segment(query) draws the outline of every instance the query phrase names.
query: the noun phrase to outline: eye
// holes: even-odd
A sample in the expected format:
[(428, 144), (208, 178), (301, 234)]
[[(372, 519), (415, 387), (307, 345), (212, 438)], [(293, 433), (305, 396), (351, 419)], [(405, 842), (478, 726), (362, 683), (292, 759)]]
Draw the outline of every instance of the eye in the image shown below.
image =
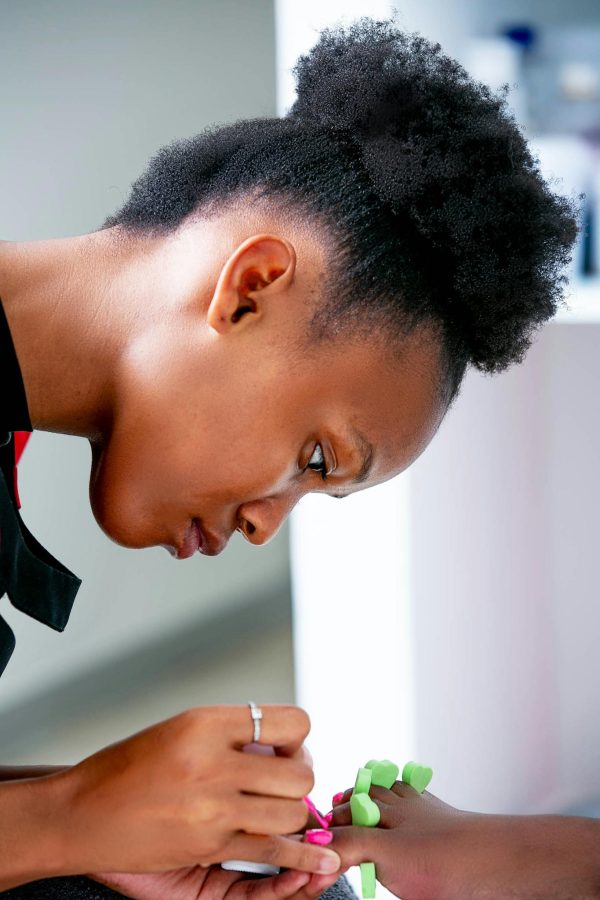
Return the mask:
[(319, 472), (323, 480), (327, 480), (328, 474), (327, 467), (321, 445), (317, 444), (304, 470), (309, 469)]

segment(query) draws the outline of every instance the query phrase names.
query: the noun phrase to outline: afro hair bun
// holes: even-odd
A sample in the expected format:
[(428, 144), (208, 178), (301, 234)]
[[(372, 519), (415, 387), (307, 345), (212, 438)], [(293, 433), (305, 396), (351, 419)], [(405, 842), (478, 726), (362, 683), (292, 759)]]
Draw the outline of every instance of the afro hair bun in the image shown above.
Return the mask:
[(553, 315), (562, 299), (563, 273), (576, 233), (573, 202), (551, 193), (503, 97), (472, 80), (458, 63), (444, 55), (438, 45), (399, 30), (392, 22), (366, 19), (322, 32), (314, 48), (297, 62), (298, 98), (286, 117), (243, 120), (215, 127), (161, 149), (135, 183), (124, 206), (104, 224), (145, 231), (174, 229), (191, 214), (217, 210), (227, 201), (250, 206), (261, 199), (267, 206), (329, 229), (332, 266), (313, 320), (313, 334), (338, 333), (342, 327), (379, 327), (393, 340), (420, 323), (433, 326), (443, 337), (450, 381), (456, 389), (469, 362), (485, 372), (497, 372), (523, 357), (535, 329)]
[(288, 115), (291, 119), (350, 136), (358, 147), (364, 168), (379, 200), (411, 230), (422, 248), (421, 260), (438, 274), (432, 278), (432, 303), (447, 330), (462, 344), (469, 361), (484, 371), (498, 371), (523, 358), (534, 330), (556, 312), (565, 279), (560, 270), (568, 261), (577, 230), (572, 202), (551, 192), (540, 175), (539, 168), (507, 106), (505, 97), (474, 81), (458, 63), (443, 54), (439, 45), (399, 30), (392, 22), (361, 19), (350, 26), (324, 30), (314, 48), (299, 59), (294, 71), (297, 78), (297, 98)]

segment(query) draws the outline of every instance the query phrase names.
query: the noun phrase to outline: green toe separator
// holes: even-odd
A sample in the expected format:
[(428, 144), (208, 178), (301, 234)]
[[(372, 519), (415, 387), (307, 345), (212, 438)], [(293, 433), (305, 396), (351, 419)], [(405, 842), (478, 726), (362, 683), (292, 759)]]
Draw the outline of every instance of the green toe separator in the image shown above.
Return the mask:
[(379, 808), (367, 794), (363, 793), (353, 794), (350, 799), (350, 805), (353, 825), (368, 827), (374, 827), (379, 824), (380, 818), (380, 812)]
[(372, 778), (371, 783), (374, 785), (390, 789), (398, 778), (399, 772), (399, 767), (394, 763), (387, 759), (382, 760), (371, 760), (367, 762), (365, 768), (371, 771)]
[(407, 784), (410, 784), (410, 779), (414, 768), (417, 764), (413, 761), (410, 761), (405, 764), (402, 771), (402, 781)]
[(353, 794), (368, 794), (372, 781), (372, 772), (366, 767), (362, 768), (359, 768), (356, 779)]
[[(371, 785), (383, 787), (390, 789), (397, 780), (399, 773), (399, 767), (389, 760), (377, 760), (373, 759), (358, 771), (353, 793), (350, 799), (350, 805), (353, 825), (357, 825), (365, 827), (376, 827), (379, 823), (381, 814), (379, 808), (369, 796), (369, 792)], [(375, 864), (370, 862), (360, 864), (362, 896), (366, 900), (370, 900), (376, 896), (376, 871)]]
[(433, 771), (430, 767), (423, 766), (417, 762), (411, 761), (405, 764), (402, 773), (402, 781), (412, 787), (421, 794), (424, 791), (432, 779)]
[(362, 895), (365, 900), (369, 900), (369, 898), (375, 898), (376, 894), (376, 879), (375, 864), (370, 862), (360, 864), (361, 879)]

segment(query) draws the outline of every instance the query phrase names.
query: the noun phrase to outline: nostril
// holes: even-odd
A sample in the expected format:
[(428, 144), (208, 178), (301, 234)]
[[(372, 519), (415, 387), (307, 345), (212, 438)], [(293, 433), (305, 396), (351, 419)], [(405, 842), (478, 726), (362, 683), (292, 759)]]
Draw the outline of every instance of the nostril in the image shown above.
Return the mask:
[(256, 527), (251, 521), (241, 515), (238, 520), (237, 530), (246, 538), (248, 539), (253, 536), (256, 532)]

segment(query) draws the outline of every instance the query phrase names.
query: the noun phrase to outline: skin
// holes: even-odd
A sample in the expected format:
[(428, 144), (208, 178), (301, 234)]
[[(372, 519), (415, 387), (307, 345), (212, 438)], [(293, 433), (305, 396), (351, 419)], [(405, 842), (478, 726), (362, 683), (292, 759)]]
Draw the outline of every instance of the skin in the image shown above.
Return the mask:
[(104, 749), (73, 766), (39, 775), (28, 770), (19, 775), (13, 769), (0, 787), (0, 890), (45, 877), (98, 872), (150, 873), (212, 865), (231, 858), (255, 860), (310, 873), (335, 873), (341, 865), (336, 852), (299, 842), (293, 835), (303, 829), (308, 814), (302, 799), (313, 786), (312, 764), (302, 745), (311, 726), (305, 712), (294, 707), (264, 707), (262, 740), (276, 748), (276, 757), (253, 756), (242, 752), (251, 732), (247, 707), (196, 707)]
[[(181, 560), (199, 549), (211, 556), (222, 551), (235, 530), (256, 545), (267, 542), (306, 492), (323, 491), (342, 497), (390, 478), (411, 464), (434, 435), (447, 407), (440, 391), (439, 350), (433, 333), (416, 331), (399, 346), (387, 347), (383, 336), (342, 334), (316, 344), (307, 341), (309, 322), (329, 274), (327, 236), (256, 207), (187, 221), (171, 235), (133, 237), (116, 228), (64, 240), (0, 245), (0, 294), (19, 358), (33, 427), (87, 437), (93, 451), (89, 494), (98, 523), (113, 540), (132, 548), (162, 545)], [(256, 892), (256, 882), (215, 871), (205, 891), (197, 869), (231, 858), (273, 862), (297, 872), (273, 881), (274, 896), (315, 896), (341, 872), (337, 853), (283, 836), (302, 831), (308, 817), (302, 799), (312, 786), (312, 765), (302, 746), (310, 725), (305, 713), (290, 706), (265, 712), (263, 740), (278, 747), (278, 757), (249, 758), (240, 753), (250, 722), (246, 707), (210, 707), (188, 711), (58, 772), (10, 774), (0, 785), (0, 890), (47, 875), (126, 872), (131, 895), (143, 897), (169, 878), (197, 893)], [(309, 882), (299, 873), (319, 873)]]
[(345, 870), (341, 870), (330, 876), (316, 875), (289, 870), (278, 876), (249, 880), (239, 873), (230, 872), (214, 866), (206, 869), (196, 866), (157, 875), (133, 875), (115, 874), (103, 876), (96, 876), (96, 880), (137, 900), (188, 900), (238, 900), (250, 896), (255, 900), (285, 900), (292, 897), (296, 900), (313, 900), (334, 884)]
[[(236, 529), (255, 545), (268, 542), (303, 495), (314, 490), (344, 495), (386, 480), (406, 468), (421, 453), (437, 429), (446, 408), (438, 388), (438, 346), (425, 330), (410, 336), (395, 355), (383, 347), (380, 335), (366, 342), (348, 336), (311, 347), (305, 342), (308, 322), (327, 272), (326, 254), (318, 240), (299, 231), (285, 233), (264, 215), (251, 221), (226, 214), (217, 219), (192, 221), (169, 237), (120, 239), (118, 228), (78, 238), (21, 245), (0, 244), (0, 290), (23, 371), (33, 426), (85, 436), (92, 446), (91, 502), (98, 523), (113, 540), (132, 548), (162, 545), (181, 558), (189, 551), (191, 520), (201, 521), (203, 553), (220, 553)], [(351, 439), (356, 428), (374, 449), (374, 464), (368, 479), (354, 485), (364, 458)], [(330, 478), (305, 468), (319, 443)]]
[(380, 808), (381, 818), (378, 828), (352, 827), (349, 799), (353, 789), (347, 790), (335, 807), (333, 818), (334, 846), (341, 856), (344, 868), (366, 861), (375, 861), (378, 880), (396, 896), (408, 900), (495, 900), (499, 898), (530, 900), (587, 900), (600, 897), (599, 835), (597, 821), (581, 818), (553, 816), (517, 816), (478, 814), (453, 808), (428, 792), (421, 794), (402, 782), (397, 782), (391, 790), (372, 786), (370, 795)]

